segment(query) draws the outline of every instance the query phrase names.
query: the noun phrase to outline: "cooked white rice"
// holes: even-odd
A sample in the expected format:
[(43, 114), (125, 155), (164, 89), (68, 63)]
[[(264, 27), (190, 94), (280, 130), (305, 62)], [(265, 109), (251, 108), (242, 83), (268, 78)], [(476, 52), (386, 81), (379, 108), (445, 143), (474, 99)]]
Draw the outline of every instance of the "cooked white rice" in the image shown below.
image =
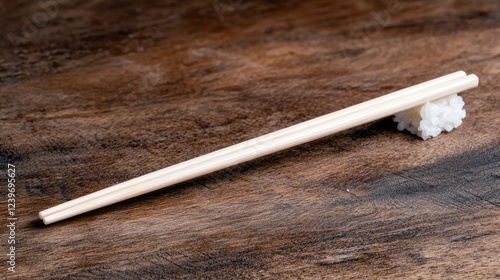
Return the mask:
[(462, 119), (466, 117), (466, 112), (463, 108), (464, 104), (463, 98), (455, 94), (427, 103), (421, 107), (412, 108), (412, 109), (395, 114), (393, 120), (398, 123), (397, 129), (401, 131), (405, 129), (425, 140), (438, 136), (441, 132), (445, 130), (448, 132), (461, 125)]

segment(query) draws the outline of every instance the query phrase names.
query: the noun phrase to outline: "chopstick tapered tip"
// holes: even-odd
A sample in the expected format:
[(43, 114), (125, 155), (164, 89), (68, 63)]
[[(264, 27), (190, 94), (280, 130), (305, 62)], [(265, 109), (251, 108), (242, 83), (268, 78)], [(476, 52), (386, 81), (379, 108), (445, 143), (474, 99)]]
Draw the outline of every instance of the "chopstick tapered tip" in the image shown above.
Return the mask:
[(48, 225), (56, 222), (59, 220), (54, 220), (49, 218), (51, 217), (49, 216), (42, 218), (43, 223), (46, 225)]
[(40, 211), (39, 213), (39, 217), (43, 222), (46, 225), (50, 224), (56, 222), (54, 221), (50, 221), (52, 220), (48, 217), (51, 215), (43, 213), (46, 211)]

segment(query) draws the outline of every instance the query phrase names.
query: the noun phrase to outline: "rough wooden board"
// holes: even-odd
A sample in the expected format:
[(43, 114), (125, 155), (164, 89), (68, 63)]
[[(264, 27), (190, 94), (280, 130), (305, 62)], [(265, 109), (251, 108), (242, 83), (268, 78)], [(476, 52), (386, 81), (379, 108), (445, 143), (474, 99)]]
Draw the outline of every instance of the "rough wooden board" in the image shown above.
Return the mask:
[[(1, 273), (10, 279), (26, 279), (293, 278), (388, 278), (492, 279), (500, 277), (499, 255), (500, 237), (500, 182), (498, 97), (500, 72), (500, 4), (496, 1), (449, 1), (401, 1), (399, 11), (382, 1), (357, 1), (351, 4), (339, 1), (244, 1), (225, 13), (222, 23), (210, 1), (136, 3), (132, 1), (75, 1), (59, 6), (57, 15), (26, 42), (13, 48), (8, 40), (2, 41), (0, 104), (0, 155), (4, 171), (8, 162), (17, 165), (17, 273), (7, 274), (4, 260)], [(37, 220), (37, 211), (125, 180), (305, 120), (459, 69), (479, 75), (481, 87), (463, 95), (469, 117), (458, 130), (426, 142), (397, 131), (392, 121), (386, 119), (81, 216), (46, 227)], [(4, 39), (11, 32), (22, 35), (23, 21), (41, 9), (36, 2), (4, 3), (1, 10)], [(385, 14), (392, 15), (384, 29), (372, 24), (373, 16)], [(1, 230), (1, 255), (7, 253), (7, 230)], [(0, 188), (1, 208), (5, 208), (6, 188)], [(1, 210), (2, 228), (6, 229), (5, 209)], [(364, 36), (357, 27), (369, 26)]]

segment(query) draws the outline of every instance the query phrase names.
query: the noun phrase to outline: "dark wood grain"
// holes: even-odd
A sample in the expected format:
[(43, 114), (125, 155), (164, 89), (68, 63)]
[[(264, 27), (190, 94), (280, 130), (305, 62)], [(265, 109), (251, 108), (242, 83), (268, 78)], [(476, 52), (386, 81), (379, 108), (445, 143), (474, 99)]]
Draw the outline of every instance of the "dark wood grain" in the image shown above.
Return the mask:
[[(35, 1), (5, 1), (0, 6), (2, 33), (0, 65), (0, 160), (5, 171), (8, 163), (16, 165), (17, 194), (16, 273), (7, 273), (6, 172), (2, 172), (0, 193), (2, 276), (9, 279), (195, 279), (291, 278), (318, 279), (489, 279), (500, 278), (500, 151), (499, 147), (500, 5), (496, 0), (466, 1), (232, 1), (220, 18), (211, 1), (74, 1), (62, 1), (49, 11)], [(481, 87), (463, 94), (468, 115), (462, 127), (427, 142), (397, 130), (390, 119), (382, 120), (86, 214), (49, 226), (43, 226), (36, 216), (40, 210), (123, 181), (211, 151), (460, 69), (479, 75)], [(39, 21), (40, 11), (46, 14), (48, 22)], [(29, 32), (29, 24), (37, 19), (39, 24)]]

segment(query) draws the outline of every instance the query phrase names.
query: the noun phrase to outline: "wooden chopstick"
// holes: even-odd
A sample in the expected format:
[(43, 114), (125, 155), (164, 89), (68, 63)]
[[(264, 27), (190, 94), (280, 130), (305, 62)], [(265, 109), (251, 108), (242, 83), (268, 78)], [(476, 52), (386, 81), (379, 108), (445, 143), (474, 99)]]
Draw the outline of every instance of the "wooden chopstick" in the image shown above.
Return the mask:
[(125, 182), (53, 207), (39, 213), (45, 224), (49, 224), (118, 202), (168, 186), (210, 173), (231, 166), (335, 133), (349, 128), (380, 119), (425, 103), (427, 101), (437, 99), (473, 88), (478, 85), (478, 78), (474, 75), (466, 76), (465, 72), (460, 71), (374, 99), (268, 134), (195, 158)]
[[(166, 176), (181, 169), (189, 167), (222, 155), (236, 151), (248, 145), (252, 141), (256, 141), (253, 139), (217, 151), (206, 155), (202, 156), (150, 173), (104, 189), (58, 205), (40, 212), (40, 219), (51, 214), (70, 208), (86, 201), (124, 189), (152, 179)], [(335, 118), (358, 111), (365, 110), (383, 103), (403, 95), (410, 94), (425, 90), (431, 87), (466, 76), (465, 71), (459, 71), (417, 85), (406, 88), (370, 101), (358, 104), (351, 107), (304, 122), (272, 133), (272, 138), (283, 137), (298, 130), (320, 123), (327, 121), (329, 122)], [(260, 143), (264, 142), (261, 139)]]

